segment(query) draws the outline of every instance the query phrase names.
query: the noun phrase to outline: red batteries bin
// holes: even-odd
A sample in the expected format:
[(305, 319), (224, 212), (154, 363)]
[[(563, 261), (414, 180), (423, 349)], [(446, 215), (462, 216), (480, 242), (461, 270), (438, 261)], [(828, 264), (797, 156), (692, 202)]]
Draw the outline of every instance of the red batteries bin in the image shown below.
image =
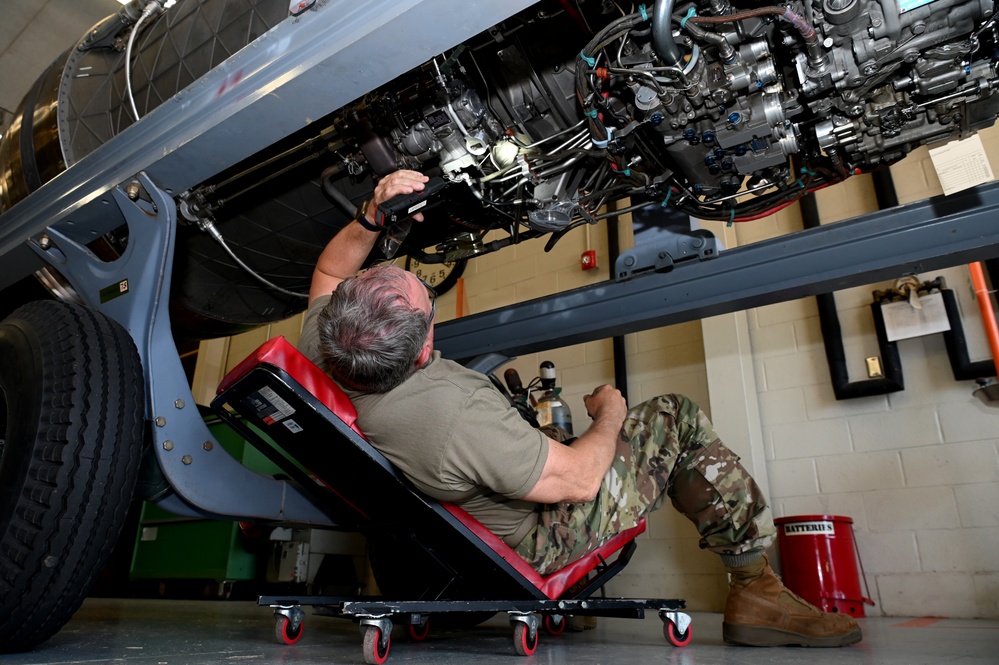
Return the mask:
[(864, 603), (874, 604), (870, 598), (862, 593), (858, 568), (859, 556), (854, 539), (852, 518), (832, 515), (805, 515), (776, 518), (783, 583), (790, 589), (824, 611), (847, 613), (856, 617), (865, 617)]

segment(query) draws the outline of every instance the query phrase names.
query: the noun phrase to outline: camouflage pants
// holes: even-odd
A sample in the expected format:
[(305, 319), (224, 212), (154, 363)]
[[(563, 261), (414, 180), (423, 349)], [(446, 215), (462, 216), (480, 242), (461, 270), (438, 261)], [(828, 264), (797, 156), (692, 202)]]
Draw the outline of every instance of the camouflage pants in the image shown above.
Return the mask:
[(668, 495), (676, 509), (692, 520), (701, 536), (700, 546), (723, 555), (735, 555), (764, 550), (772, 541), (775, 531), (769, 509), (759, 487), (739, 462), (739, 458), (720, 441), (707, 418), (695, 403), (680, 395), (663, 395), (630, 409), (621, 431), (615, 457), (595, 499), (586, 503), (564, 503), (541, 506), (538, 525), (515, 549), (540, 574), (548, 574), (578, 559), (618, 533), (637, 525), (640, 518), (659, 508)]

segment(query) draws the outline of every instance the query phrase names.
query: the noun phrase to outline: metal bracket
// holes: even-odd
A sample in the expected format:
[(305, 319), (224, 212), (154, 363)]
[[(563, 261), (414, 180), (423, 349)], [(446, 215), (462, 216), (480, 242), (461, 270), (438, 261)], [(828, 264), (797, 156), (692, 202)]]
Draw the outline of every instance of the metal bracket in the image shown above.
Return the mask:
[(534, 613), (523, 613), (513, 611), (508, 612), (510, 625), (514, 627), (516, 623), (522, 623), (526, 625), (532, 636), (537, 634), (540, 624), (540, 619), (538, 615)]
[(391, 631), (393, 625), (391, 619), (381, 616), (375, 617), (371, 615), (366, 617), (361, 617), (359, 623), (359, 628), (363, 636), (366, 627), (373, 626), (379, 628), (379, 650), (384, 652), (388, 647)]
[(305, 612), (298, 606), (272, 606), (275, 617), (280, 616), (286, 617), (289, 621), (289, 632), (293, 634), (297, 632), (305, 619)]
[(295, 486), (252, 472), (229, 455), (210, 433), (197, 408), (172, 337), (169, 318), (169, 291), (175, 247), (176, 207), (172, 197), (155, 186), (144, 173), (137, 178), (150, 199), (130, 200), (120, 187), (113, 191), (113, 200), (121, 210), (129, 229), (128, 244), (120, 258), (104, 263), (87, 248), (53, 227), (28, 243), (36, 253), (68, 279), (84, 303), (124, 325), (137, 345), (145, 376), (146, 418), (152, 422), (151, 437), (157, 460), (166, 478), (185, 503), (171, 502), (170, 511), (182, 511), (185, 504), (192, 515), (232, 518), (253, 518), (330, 526), (331, 520)]
[(711, 232), (703, 229), (692, 229), (689, 216), (662, 208), (656, 203), (632, 212), (635, 231), (635, 247), (620, 253), (615, 263), (614, 279), (618, 282), (627, 281), (638, 274), (649, 271), (662, 272), (671, 271), (676, 262), (696, 258), (703, 260), (717, 257), (719, 250), (717, 241)]
[(678, 634), (685, 635), (692, 621), (691, 617), (686, 613), (672, 610), (661, 610), (659, 613), (660, 618), (665, 622), (672, 622), (677, 628)]

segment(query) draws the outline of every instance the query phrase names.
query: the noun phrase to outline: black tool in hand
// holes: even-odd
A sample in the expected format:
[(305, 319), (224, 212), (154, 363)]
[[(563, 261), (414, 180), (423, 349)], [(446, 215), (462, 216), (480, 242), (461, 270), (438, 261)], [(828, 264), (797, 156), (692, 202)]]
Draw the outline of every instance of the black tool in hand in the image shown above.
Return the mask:
[(512, 395), (517, 396), (524, 394), (526, 392), (519, 374), (515, 368), (509, 368), (504, 373), (504, 379), (509, 391)]
[(433, 177), (425, 185), (422, 191), (397, 196), (387, 200), (378, 205), (375, 212), (375, 224), (382, 227), (394, 224), (428, 207), (430, 199), (446, 188), (449, 183), (439, 177)]

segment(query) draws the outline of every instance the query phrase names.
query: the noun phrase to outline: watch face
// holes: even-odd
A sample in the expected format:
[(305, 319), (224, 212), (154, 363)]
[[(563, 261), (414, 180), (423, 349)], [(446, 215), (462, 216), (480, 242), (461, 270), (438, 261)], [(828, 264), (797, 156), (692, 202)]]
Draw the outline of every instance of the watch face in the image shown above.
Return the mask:
[(440, 263), (422, 263), (412, 257), (406, 257), (406, 269), (434, 288), (439, 295), (444, 293), (454, 286), (464, 270), (468, 259), (460, 259), (452, 262)]

